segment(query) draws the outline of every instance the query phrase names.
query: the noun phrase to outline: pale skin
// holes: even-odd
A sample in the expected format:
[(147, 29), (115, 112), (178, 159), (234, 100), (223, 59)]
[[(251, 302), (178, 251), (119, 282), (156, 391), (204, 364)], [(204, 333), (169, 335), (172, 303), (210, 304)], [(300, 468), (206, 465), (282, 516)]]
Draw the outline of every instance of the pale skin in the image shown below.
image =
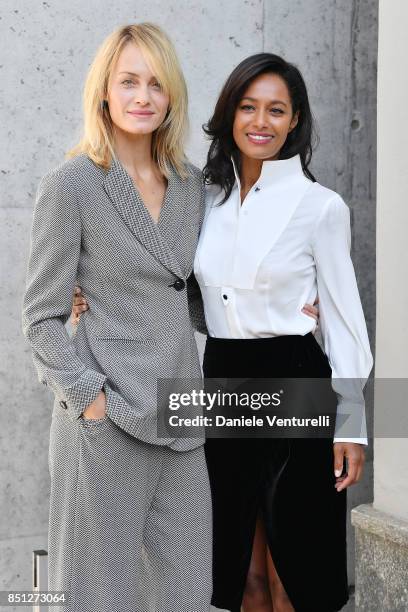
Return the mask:
[[(158, 222), (167, 186), (167, 182), (151, 155), (152, 134), (164, 122), (169, 106), (169, 97), (164, 91), (147, 63), (140, 49), (134, 43), (128, 43), (122, 51), (113, 69), (109, 83), (106, 99), (114, 128), (114, 144), (115, 154), (132, 179), (146, 207), (154, 222)], [(82, 413), (83, 419), (100, 419), (106, 415), (106, 401), (105, 394), (102, 390), (96, 398)]]
[[(255, 79), (245, 93), (236, 110), (233, 128), (233, 136), (241, 154), (241, 204), (259, 177), (264, 160), (276, 160), (289, 132), (294, 129), (298, 121), (298, 114), (293, 112), (290, 96), (286, 84), (278, 75), (266, 74)], [(257, 522), (251, 561), (244, 594), (242, 612), (295, 612), (278, 575), (268, 546), (262, 521), (259, 517)], [(351, 443), (334, 443), (333, 448), (334, 456), (335, 488), (340, 491), (353, 484), (361, 478), (365, 457), (363, 445)], [(147, 183), (144, 201), (148, 207), (148, 202), (152, 203), (150, 213), (153, 219), (157, 221), (161, 205), (157, 206), (154, 202), (162, 201), (165, 188), (160, 189), (160, 181), (150, 183), (156, 190), (157, 200), (152, 196)], [(72, 322), (77, 325), (81, 314), (88, 309), (88, 305), (78, 286), (76, 287), (73, 301)], [(129, 163), (126, 167), (136, 184), (143, 178), (143, 168), (146, 160), (141, 157), (132, 157), (134, 163)], [(314, 305), (306, 304), (302, 311), (318, 321), (317, 299)], [(262, 144), (250, 138), (253, 134), (266, 136)], [(124, 152), (134, 150), (125, 137)], [(347, 472), (342, 476), (344, 458), (347, 462)], [(105, 411), (104, 401), (101, 409), (102, 417)], [(150, 177), (155, 174), (150, 166)], [(98, 415), (89, 418), (100, 418)], [(149, 175), (148, 169), (145, 176)]]

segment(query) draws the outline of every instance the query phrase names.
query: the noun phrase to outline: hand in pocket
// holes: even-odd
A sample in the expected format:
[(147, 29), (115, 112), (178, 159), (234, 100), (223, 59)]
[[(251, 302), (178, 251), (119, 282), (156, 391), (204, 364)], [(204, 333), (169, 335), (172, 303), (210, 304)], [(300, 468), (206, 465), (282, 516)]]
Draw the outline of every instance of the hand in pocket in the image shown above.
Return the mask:
[(82, 418), (86, 420), (101, 419), (106, 416), (106, 397), (104, 391), (102, 389), (96, 398), (82, 413)]

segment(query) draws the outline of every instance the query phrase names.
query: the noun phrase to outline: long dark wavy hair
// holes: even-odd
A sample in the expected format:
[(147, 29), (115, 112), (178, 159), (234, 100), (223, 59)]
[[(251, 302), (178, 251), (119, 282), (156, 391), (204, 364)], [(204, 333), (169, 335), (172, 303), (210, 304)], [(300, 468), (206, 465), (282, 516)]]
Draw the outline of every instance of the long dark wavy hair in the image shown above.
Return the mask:
[(279, 159), (287, 159), (299, 154), (304, 175), (314, 181), (316, 180), (308, 168), (312, 157), (312, 151), (317, 141), (317, 135), (311, 111), (306, 86), (303, 78), (297, 67), (278, 56), (270, 53), (260, 53), (251, 56), (242, 61), (232, 72), (225, 83), (216, 104), (214, 112), (208, 123), (203, 125), (203, 130), (211, 141), (206, 164), (203, 171), (205, 183), (219, 185), (223, 190), (225, 195), (221, 205), (229, 198), (235, 181), (235, 177), (231, 157), (232, 156), (240, 173), (241, 161), (240, 152), (233, 138), (233, 124), (236, 110), (245, 92), (253, 81), (262, 74), (269, 73), (279, 75), (286, 83), (291, 101), (293, 113), (299, 112), (298, 124), (289, 134), (279, 154)]

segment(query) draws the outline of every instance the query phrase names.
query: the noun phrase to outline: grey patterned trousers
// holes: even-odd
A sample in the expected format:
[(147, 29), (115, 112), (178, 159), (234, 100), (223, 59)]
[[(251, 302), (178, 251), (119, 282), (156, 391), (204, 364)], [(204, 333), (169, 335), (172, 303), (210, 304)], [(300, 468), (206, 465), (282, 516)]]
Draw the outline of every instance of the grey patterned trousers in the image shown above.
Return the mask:
[(206, 612), (210, 611), (212, 539), (210, 491), (203, 447), (183, 452), (141, 442), (118, 427), (108, 418), (92, 421), (80, 419), (73, 422), (56, 400), (50, 434), (49, 466), (51, 477), (51, 493), (49, 531), (49, 590), (67, 590), (70, 600), (69, 607), (51, 609), (61, 612)]

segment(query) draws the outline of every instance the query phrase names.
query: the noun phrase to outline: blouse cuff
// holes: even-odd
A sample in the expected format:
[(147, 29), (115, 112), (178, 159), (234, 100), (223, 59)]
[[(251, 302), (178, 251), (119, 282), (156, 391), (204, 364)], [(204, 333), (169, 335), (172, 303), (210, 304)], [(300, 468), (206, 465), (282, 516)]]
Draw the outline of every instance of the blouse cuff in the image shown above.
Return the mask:
[(354, 443), (363, 445), (367, 446), (368, 444), (368, 439), (363, 437), (359, 438), (340, 438), (334, 437), (333, 442), (334, 443), (341, 442), (350, 443)]
[(344, 397), (338, 404), (337, 409), (334, 440), (337, 441), (346, 441), (353, 442), (357, 440), (357, 443), (367, 444), (367, 429), (366, 422), (365, 405), (364, 401), (355, 403), (344, 401)]

